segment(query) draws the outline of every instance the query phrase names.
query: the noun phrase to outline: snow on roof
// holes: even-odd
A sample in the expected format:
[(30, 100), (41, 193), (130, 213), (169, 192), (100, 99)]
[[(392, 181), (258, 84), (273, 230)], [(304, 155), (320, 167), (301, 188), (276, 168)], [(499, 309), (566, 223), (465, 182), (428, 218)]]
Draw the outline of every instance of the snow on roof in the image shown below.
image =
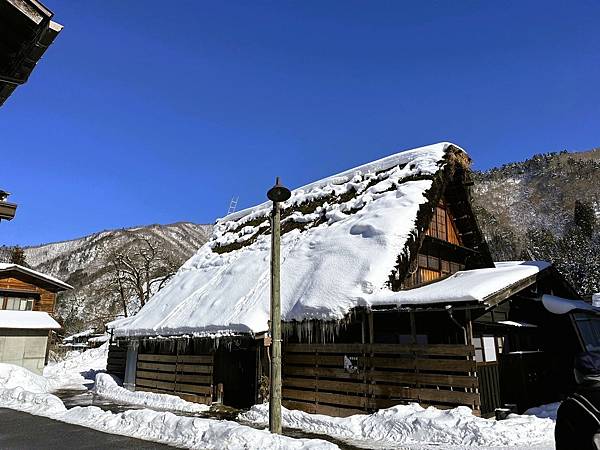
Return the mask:
[(478, 302), (484, 302), (502, 290), (549, 267), (549, 263), (542, 261), (513, 261), (511, 262), (495, 262), (496, 268), (488, 268), (460, 271), (442, 280), (418, 288), (394, 292), (390, 291), (381, 293), (370, 301), (371, 306), (380, 304), (411, 305), (439, 303)]
[(0, 328), (19, 329), (60, 329), (61, 327), (47, 312), (33, 311), (0, 310)]
[(67, 342), (71, 341), (76, 338), (80, 337), (84, 337), (96, 334), (96, 332), (94, 328), (90, 328), (85, 330), (81, 332), (76, 333), (64, 338), (62, 342)]
[(64, 289), (73, 289), (72, 286), (56, 278), (51, 276), (34, 270), (17, 264), (9, 263), (0, 263), (0, 272), (6, 271), (15, 270), (25, 273), (37, 278), (42, 279), (48, 282), (58, 286)]
[(596, 307), (582, 300), (567, 299), (556, 296), (546, 294), (542, 296), (542, 302), (545, 308), (552, 313), (557, 314), (565, 314), (575, 310), (591, 312), (600, 314), (600, 307)]
[[(426, 195), (433, 184), (434, 177), (446, 165), (449, 152), (466, 156), (463, 150), (449, 143), (440, 143), (393, 155), (294, 190), (290, 199), (282, 204), (281, 296), (283, 320), (317, 319), (330, 320), (340, 319), (354, 307), (369, 304), (386, 293), (392, 294), (386, 284), (408, 239), (415, 232), (418, 209), (428, 201)], [(116, 335), (171, 335), (219, 332), (260, 332), (266, 330), (269, 317), (270, 245), (268, 218), (270, 203), (266, 203), (230, 215), (216, 222), (212, 237), (142, 309), (129, 324), (115, 326)]]

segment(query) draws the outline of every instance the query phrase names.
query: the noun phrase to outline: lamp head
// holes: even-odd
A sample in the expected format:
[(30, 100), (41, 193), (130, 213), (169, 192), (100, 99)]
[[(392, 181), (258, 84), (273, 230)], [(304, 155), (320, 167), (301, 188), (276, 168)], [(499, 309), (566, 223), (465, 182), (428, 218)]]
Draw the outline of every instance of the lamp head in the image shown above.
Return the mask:
[(291, 191), (280, 183), (280, 177), (276, 177), (276, 184), (267, 192), (267, 196), (271, 201), (276, 202), (282, 202), (288, 200), (291, 196)]

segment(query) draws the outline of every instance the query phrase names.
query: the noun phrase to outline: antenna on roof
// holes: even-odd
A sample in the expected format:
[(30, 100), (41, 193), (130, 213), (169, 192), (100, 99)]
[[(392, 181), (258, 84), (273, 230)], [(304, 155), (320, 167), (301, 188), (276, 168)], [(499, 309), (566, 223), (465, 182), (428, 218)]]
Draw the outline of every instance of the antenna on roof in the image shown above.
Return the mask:
[(229, 215), (235, 212), (237, 207), (238, 199), (239, 201), (239, 196), (236, 196), (231, 198), (229, 206), (227, 215)]

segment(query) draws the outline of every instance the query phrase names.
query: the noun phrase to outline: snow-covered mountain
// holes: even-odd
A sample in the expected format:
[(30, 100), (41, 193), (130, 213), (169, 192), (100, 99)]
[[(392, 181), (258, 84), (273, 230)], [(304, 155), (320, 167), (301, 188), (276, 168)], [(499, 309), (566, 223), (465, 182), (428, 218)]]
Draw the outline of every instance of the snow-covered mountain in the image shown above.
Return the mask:
[(110, 254), (122, 252), (141, 239), (147, 239), (155, 243), (167, 252), (174, 260), (183, 262), (195, 253), (207, 240), (212, 229), (212, 225), (203, 225), (185, 222), (166, 225), (156, 225), (104, 231), (77, 239), (24, 248), (27, 264), (36, 270), (53, 275), (75, 287), (75, 290), (60, 294), (58, 302), (58, 314), (69, 331), (96, 325), (103, 321), (112, 319), (115, 315), (120, 313), (120, 305), (114, 296), (114, 288), (109, 288)]
[(546, 229), (556, 236), (560, 236), (572, 219), (576, 200), (589, 202), (595, 209), (596, 215), (600, 217), (600, 147), (589, 151), (575, 153), (564, 151), (557, 153), (538, 154), (525, 161), (512, 163), (483, 172), (476, 172), (474, 178), (473, 198), (479, 222), (490, 244), (493, 255), (498, 260), (519, 258), (522, 250), (522, 238), (528, 230), (537, 230)]

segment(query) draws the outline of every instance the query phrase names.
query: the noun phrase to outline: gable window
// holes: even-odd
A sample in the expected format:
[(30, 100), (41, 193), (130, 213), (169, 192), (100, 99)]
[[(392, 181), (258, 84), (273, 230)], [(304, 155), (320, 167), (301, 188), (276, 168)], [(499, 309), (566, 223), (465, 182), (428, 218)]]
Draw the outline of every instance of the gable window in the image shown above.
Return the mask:
[(444, 203), (440, 203), (435, 209), (430, 225), (427, 231), (427, 234), (432, 237), (458, 245), (462, 245), (461, 241), (456, 228), (453, 217)]
[(6, 310), (10, 310), (29, 311), (33, 309), (34, 299), (30, 298), (12, 297), (6, 297), (4, 300), (4, 308), (2, 308)]

